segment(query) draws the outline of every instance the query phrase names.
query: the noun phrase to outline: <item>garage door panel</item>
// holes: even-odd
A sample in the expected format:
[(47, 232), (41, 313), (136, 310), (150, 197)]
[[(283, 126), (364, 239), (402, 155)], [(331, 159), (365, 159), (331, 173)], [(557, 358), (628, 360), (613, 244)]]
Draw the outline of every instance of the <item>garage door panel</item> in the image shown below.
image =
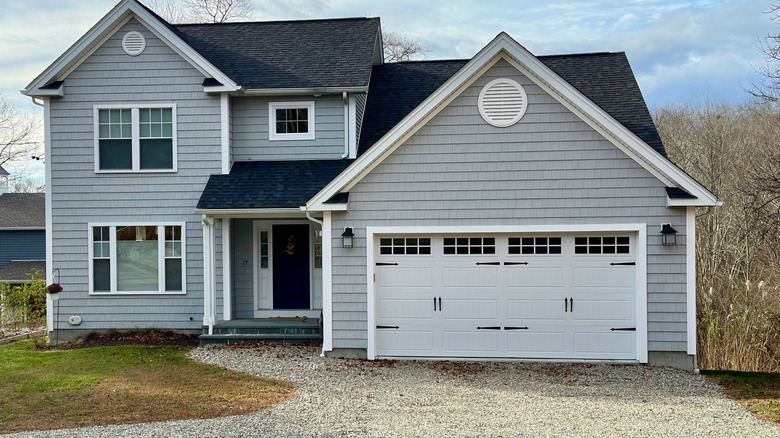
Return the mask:
[(443, 287), (489, 287), (494, 288), (497, 286), (498, 268), (492, 267), (446, 267), (441, 269), (441, 283)]
[(575, 321), (592, 322), (602, 321), (629, 322), (634, 320), (634, 309), (635, 305), (633, 301), (601, 300), (578, 299), (576, 303), (576, 311), (572, 313)]
[(433, 286), (433, 277), (432, 268), (428, 267), (393, 267), (391, 268), (377, 269), (377, 286), (384, 288), (407, 288), (412, 287), (429, 288)]
[(383, 354), (394, 355), (420, 355), (428, 352), (432, 352), (435, 346), (433, 330), (423, 330), (385, 329), (377, 330), (377, 340), (382, 347)]
[(470, 356), (478, 355), (485, 356), (496, 356), (499, 352), (499, 343), (503, 335), (500, 331), (477, 331), (475, 326), (474, 330), (450, 330), (444, 329), (442, 332), (442, 352), (448, 354)]
[(563, 298), (557, 299), (507, 299), (507, 320), (552, 320), (559, 321), (563, 320), (564, 314)]
[(381, 319), (387, 319), (391, 320), (402, 319), (425, 319), (432, 320), (434, 311), (433, 308), (432, 300), (428, 299), (421, 299), (399, 298), (397, 299), (382, 299), (377, 302), (377, 317)]
[(610, 267), (595, 267), (581, 268), (575, 267), (573, 270), (573, 286), (579, 288), (632, 288), (634, 285), (634, 269)]
[(564, 269), (551, 267), (547, 268), (543, 267), (509, 267), (506, 272), (506, 286), (515, 288), (522, 287), (548, 288), (563, 287)]
[(518, 332), (507, 332), (507, 347), (510, 354), (517, 357), (551, 357), (551, 355), (558, 357), (562, 356), (565, 352), (565, 335), (563, 331), (538, 331)]
[(498, 301), (495, 299), (460, 299), (456, 300), (446, 300), (442, 303), (441, 310), (441, 315), (444, 320), (492, 320), (498, 318)]
[(581, 358), (634, 358), (635, 332), (615, 332), (609, 331), (600, 333), (588, 332), (575, 332), (574, 337), (574, 352)]

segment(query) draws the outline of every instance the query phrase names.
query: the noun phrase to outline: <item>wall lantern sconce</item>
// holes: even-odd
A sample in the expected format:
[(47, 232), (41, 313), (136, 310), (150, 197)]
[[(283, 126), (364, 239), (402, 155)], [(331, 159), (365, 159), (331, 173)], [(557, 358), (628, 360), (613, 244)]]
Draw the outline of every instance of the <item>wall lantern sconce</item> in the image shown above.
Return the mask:
[(671, 224), (663, 224), (661, 232), (663, 244), (665, 246), (673, 246), (677, 245), (677, 230), (672, 228)]
[(351, 227), (345, 227), (344, 231), (341, 236), (342, 238), (343, 248), (352, 248), (353, 246), (353, 241), (354, 237), (353, 228)]

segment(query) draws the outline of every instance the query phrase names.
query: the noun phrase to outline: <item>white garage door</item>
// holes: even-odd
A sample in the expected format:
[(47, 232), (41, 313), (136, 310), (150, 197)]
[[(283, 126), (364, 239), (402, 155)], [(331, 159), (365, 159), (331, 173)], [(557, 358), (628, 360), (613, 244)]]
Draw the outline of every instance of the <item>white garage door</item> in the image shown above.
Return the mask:
[(380, 235), (375, 238), (375, 287), (376, 355), (383, 357), (470, 357), (588, 359), (636, 359), (636, 233), (592, 234), (547, 234), (467, 235)]

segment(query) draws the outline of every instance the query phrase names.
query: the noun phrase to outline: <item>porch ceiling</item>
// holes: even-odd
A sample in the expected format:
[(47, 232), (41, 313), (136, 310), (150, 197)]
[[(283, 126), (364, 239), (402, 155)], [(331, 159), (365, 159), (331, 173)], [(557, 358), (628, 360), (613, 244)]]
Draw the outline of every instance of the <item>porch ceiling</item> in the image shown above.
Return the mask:
[(353, 160), (315, 160), (310, 161), (259, 161), (234, 163), (230, 173), (226, 175), (212, 175), (202, 193), (197, 206), (197, 210), (217, 210), (295, 208), (302, 206), (348, 166)]

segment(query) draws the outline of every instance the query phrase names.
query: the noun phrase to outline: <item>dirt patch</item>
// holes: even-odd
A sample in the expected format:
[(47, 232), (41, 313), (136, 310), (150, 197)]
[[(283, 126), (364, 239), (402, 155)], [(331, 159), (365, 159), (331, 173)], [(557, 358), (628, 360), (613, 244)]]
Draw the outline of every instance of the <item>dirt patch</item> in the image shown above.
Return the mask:
[(116, 332), (92, 332), (79, 339), (61, 344), (57, 346), (49, 346), (43, 347), (44, 349), (59, 350), (68, 350), (86, 348), (127, 345), (152, 346), (177, 346), (193, 348), (199, 346), (198, 335), (194, 334), (186, 334), (169, 331), (155, 330), (138, 330), (140, 331)]

